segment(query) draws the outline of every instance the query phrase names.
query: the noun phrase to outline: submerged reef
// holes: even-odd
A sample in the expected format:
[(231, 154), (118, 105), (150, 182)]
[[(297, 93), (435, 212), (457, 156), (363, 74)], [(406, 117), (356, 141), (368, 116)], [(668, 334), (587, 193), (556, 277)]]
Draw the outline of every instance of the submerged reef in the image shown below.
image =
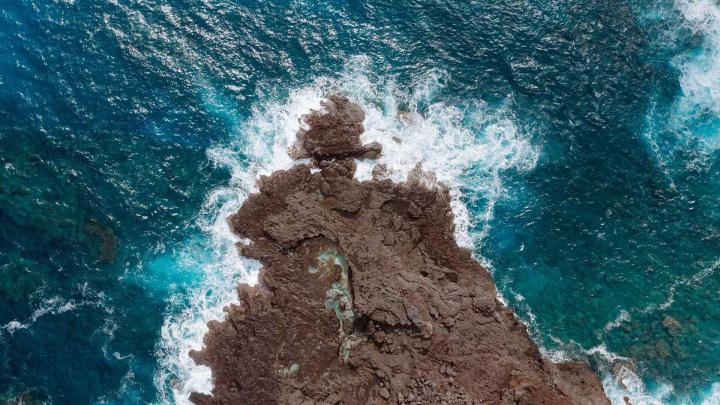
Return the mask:
[(250, 196), (230, 221), (233, 231), (251, 242), (238, 245), (244, 255), (262, 262), (258, 286), (239, 285), (239, 304), (226, 307), (226, 320), (210, 322), (203, 351), (190, 353), (195, 362), (211, 367), (214, 387), (211, 395), (193, 393), (190, 400), (199, 404), (609, 404), (598, 377), (584, 363), (555, 363), (543, 358), (524, 326), (507, 307), (498, 301), (492, 277), (465, 249), (456, 245), (449, 191), (418, 166), (404, 183), (396, 183), (384, 178), (385, 169), (378, 164), (370, 181), (355, 180), (356, 158), (373, 159), (382, 153), (381, 144), (362, 145), (364, 110), (346, 98), (332, 94), (323, 104), (323, 108), (303, 117), (308, 128), (301, 130), (290, 155), (311, 160), (260, 178), (259, 193)]

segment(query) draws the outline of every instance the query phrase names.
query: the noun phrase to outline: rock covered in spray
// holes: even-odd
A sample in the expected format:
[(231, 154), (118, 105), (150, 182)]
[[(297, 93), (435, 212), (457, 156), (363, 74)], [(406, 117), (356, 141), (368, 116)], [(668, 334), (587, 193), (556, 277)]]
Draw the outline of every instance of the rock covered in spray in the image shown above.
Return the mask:
[(304, 118), (308, 128), (302, 130), (290, 154), (295, 158), (312, 158), (311, 163), (301, 164), (259, 179), (259, 188), (229, 220), (234, 231), (251, 242), (239, 247), (244, 255), (262, 262), (258, 286), (239, 285), (240, 303), (226, 308), (226, 320), (210, 322), (204, 350), (190, 353), (195, 360), (212, 368), (214, 387), (212, 395), (194, 393), (190, 399), (197, 404), (485, 404), (608, 404), (598, 377), (584, 363), (553, 363), (543, 358), (521, 322), (497, 299), (493, 280), (467, 250), (456, 246), (449, 192), (445, 187), (434, 185), (433, 175), (417, 167), (405, 183), (381, 179), (383, 168), (378, 166), (373, 181), (360, 182), (354, 179), (356, 165), (352, 158), (375, 158), (382, 152), (379, 144), (361, 145), (364, 113), (358, 105), (341, 96), (329, 96), (320, 111), (312, 112)]
[(307, 127), (300, 130), (297, 136), (297, 141), (291, 149), (290, 154), (294, 159), (311, 158), (319, 160), (353, 157), (358, 158), (376, 159), (380, 155), (382, 148), (380, 144), (376, 142), (365, 145), (361, 145), (360, 136), (364, 131), (363, 122), (365, 118), (365, 114), (361, 107), (347, 98), (339, 95), (330, 95), (321, 104), (321, 110), (313, 112), (304, 116), (303, 120)]

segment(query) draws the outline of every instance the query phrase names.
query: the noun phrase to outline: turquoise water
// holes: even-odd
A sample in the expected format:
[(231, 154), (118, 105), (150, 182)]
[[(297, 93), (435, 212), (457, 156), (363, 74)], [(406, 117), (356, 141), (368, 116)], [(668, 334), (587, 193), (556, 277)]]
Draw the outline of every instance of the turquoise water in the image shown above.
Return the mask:
[[(615, 403), (629, 394), (636, 403), (720, 403), (720, 355), (720, 6), (711, 0), (613, 1), (600, 2), (546, 1), (339, 2), (149, 1), (9, 0), (0, 7), (0, 359), (0, 401), (23, 395), (39, 403), (68, 404), (186, 403), (189, 391), (209, 389), (209, 370), (194, 365), (186, 350), (198, 346), (207, 320), (221, 318), (223, 305), (233, 300), (237, 282), (254, 280), (257, 264), (239, 258), (224, 218), (241, 204), (258, 175), (292, 164), (284, 153), (301, 114), (317, 104), (324, 91), (341, 91), (360, 101), (367, 111), (366, 138), (386, 144), (385, 161), (399, 180), (419, 161), (452, 187), (458, 237), (494, 273), (502, 298), (514, 308), (548, 357), (586, 359), (600, 372)], [(367, 176), (370, 168), (360, 165), (359, 176)]]

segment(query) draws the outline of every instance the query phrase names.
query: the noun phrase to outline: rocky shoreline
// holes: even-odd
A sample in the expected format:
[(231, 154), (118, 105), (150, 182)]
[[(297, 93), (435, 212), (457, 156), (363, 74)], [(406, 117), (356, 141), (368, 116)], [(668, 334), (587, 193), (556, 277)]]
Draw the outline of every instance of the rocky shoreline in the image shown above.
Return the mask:
[(582, 362), (553, 363), (542, 357), (523, 324), (497, 298), (493, 280), (467, 250), (456, 246), (449, 191), (418, 165), (405, 182), (395, 183), (385, 178), (386, 169), (378, 164), (373, 172), (373, 180), (361, 182), (355, 179), (356, 159), (376, 159), (382, 152), (381, 144), (361, 144), (363, 109), (342, 96), (332, 95), (323, 104), (323, 108), (304, 117), (307, 128), (301, 131), (290, 155), (297, 160), (309, 157), (310, 161), (259, 179), (259, 188), (229, 220), (234, 232), (251, 242), (239, 246), (243, 254), (263, 263), (258, 286), (239, 285), (240, 304), (226, 308), (226, 320), (210, 322), (203, 351), (190, 353), (194, 360), (213, 369), (213, 396), (193, 392), (191, 401), (201, 404), (609, 404), (597, 375)]

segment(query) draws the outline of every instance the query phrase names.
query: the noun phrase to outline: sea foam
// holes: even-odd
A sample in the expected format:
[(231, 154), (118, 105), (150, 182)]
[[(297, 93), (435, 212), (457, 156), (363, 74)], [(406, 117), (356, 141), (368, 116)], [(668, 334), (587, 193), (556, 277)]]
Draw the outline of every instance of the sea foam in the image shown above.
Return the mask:
[(56, 295), (51, 297), (43, 297), (43, 291), (41, 289), (34, 293), (30, 300), (35, 308), (33, 312), (28, 319), (23, 322), (16, 320), (10, 321), (4, 325), (0, 325), (0, 338), (3, 338), (3, 331), (11, 336), (17, 331), (31, 328), (34, 323), (46, 316), (57, 315), (76, 310), (77, 308), (91, 306), (103, 309), (107, 314), (109, 320), (114, 310), (105, 304), (105, 294), (99, 293), (92, 299), (85, 299), (81, 300), (71, 299), (66, 299)]
[(311, 108), (319, 108), (322, 94), (304, 89), (291, 95), (288, 103), (271, 103), (255, 110), (253, 116), (227, 145), (212, 147), (207, 153), (209, 159), (217, 166), (229, 170), (231, 174), (230, 185), (212, 191), (207, 198), (198, 217), (198, 226), (209, 239), (207, 244), (191, 244), (181, 256), (185, 257), (190, 267), (199, 267), (202, 276), (197, 287), (187, 296), (181, 294), (171, 299), (180, 303), (180, 310), (170, 313), (163, 324), (161, 331), (161, 340), (158, 346), (159, 369), (155, 377), (161, 403), (190, 404), (189, 397), (192, 392), (210, 393), (212, 389), (210, 368), (198, 365), (189, 357), (190, 350), (199, 350), (203, 347), (202, 339), (207, 330), (207, 321), (224, 319), (223, 307), (237, 302), (236, 286), (241, 283), (256, 284), (259, 263), (242, 257), (235, 245), (242, 240), (232, 233), (226, 219), (239, 208), (250, 193), (256, 191), (256, 181), (259, 175), (290, 167), (292, 163), (286, 152), (287, 146), (299, 128), (301, 116)]
[[(720, 148), (720, 5), (714, 0), (675, 0), (674, 8), (654, 7), (645, 13), (645, 18), (651, 20), (660, 19), (667, 28), (656, 46), (672, 48), (676, 46), (679, 38), (685, 37), (688, 32), (700, 41), (692, 44), (693, 48), (680, 53), (671, 60), (672, 65), (680, 72), (678, 81), (681, 88), (668, 112), (662, 108), (662, 102), (651, 102), (646, 121), (646, 128), (643, 134), (651, 153), (674, 187), (676, 178), (675, 173), (678, 169), (682, 173), (689, 171), (705, 171), (711, 166), (713, 153)], [(683, 161), (675, 162), (676, 156), (681, 156)]]
[(715, 0), (677, 0), (676, 3), (678, 8), (687, 22), (687, 27), (695, 33), (703, 36), (702, 46), (695, 52), (681, 57), (680, 66), (682, 73), (680, 82), (684, 96), (681, 100), (681, 106), (686, 112), (700, 108), (708, 109), (716, 115), (720, 115), (720, 6)]
[[(440, 72), (431, 72), (408, 92), (400, 92), (392, 80), (376, 80), (365, 70), (363, 60), (336, 78), (320, 77), (309, 85), (290, 92), (288, 96), (262, 101), (256, 105), (251, 116), (226, 143), (208, 150), (208, 157), (216, 166), (228, 169), (231, 175), (230, 185), (210, 192), (199, 216), (198, 225), (210, 240), (211, 254), (197, 265), (202, 268), (202, 279), (190, 295), (173, 297), (171, 301), (181, 303), (179, 310), (169, 312), (162, 328), (158, 351), (159, 365), (155, 380), (161, 402), (189, 403), (189, 394), (194, 391), (208, 393), (212, 390), (212, 374), (209, 368), (195, 364), (187, 352), (201, 349), (207, 321), (224, 319), (223, 307), (237, 302), (236, 287), (239, 282), (255, 283), (259, 263), (241, 257), (236, 247), (239, 240), (230, 230), (225, 218), (240, 207), (249, 194), (255, 191), (257, 177), (288, 168), (294, 163), (286, 153), (302, 123), (301, 116), (311, 110), (321, 108), (322, 95), (334, 92), (344, 94), (360, 104), (366, 112), (364, 142), (380, 141), (385, 151), (378, 162), (359, 162), (357, 176), (361, 180), (370, 178), (372, 166), (377, 163), (386, 164), (394, 180), (402, 181), (418, 163), (426, 170), (435, 172), (437, 179), (450, 188), (458, 242), (465, 247), (475, 247), (481, 242), (496, 201), (503, 196), (502, 171), (508, 169), (531, 170), (537, 162), (539, 151), (517, 127), (510, 109), (502, 106), (494, 108), (480, 101), (454, 106), (436, 100), (435, 95), (442, 89)], [(464, 193), (482, 195), (486, 203), (480, 218), (471, 218), (464, 200)], [(472, 234), (471, 227), (479, 222), (484, 232)]]
[[(377, 141), (384, 145), (384, 153), (378, 161), (359, 161), (357, 175), (362, 181), (371, 178), (372, 167), (379, 162), (386, 165), (393, 180), (402, 181), (419, 162), (423, 169), (434, 172), (437, 180), (449, 186), (456, 225), (456, 238), (460, 244), (479, 252), (493, 215), (494, 204), (508, 192), (503, 185), (503, 170), (531, 171), (537, 163), (540, 149), (517, 127), (511, 110), (504, 106), (492, 107), (481, 101), (468, 102), (461, 106), (451, 105), (438, 100), (436, 95), (442, 88), (442, 72), (431, 72), (409, 92), (400, 92), (392, 81), (379, 81), (361, 68), (347, 70), (338, 78), (319, 78), (309, 85), (290, 92), (287, 96), (258, 102), (248, 120), (241, 123), (228, 142), (209, 149), (207, 155), (212, 163), (231, 172), (229, 185), (214, 190), (209, 194), (198, 218), (198, 225), (208, 237), (211, 254), (197, 260), (204, 276), (190, 296), (173, 297), (182, 309), (169, 314), (164, 323), (158, 353), (160, 365), (155, 381), (163, 403), (189, 404), (189, 394), (194, 391), (208, 393), (212, 391), (212, 372), (208, 367), (196, 365), (187, 353), (201, 348), (208, 321), (224, 319), (223, 307), (237, 302), (236, 287), (239, 282), (255, 283), (260, 264), (239, 256), (236, 244), (242, 241), (230, 231), (226, 218), (240, 207), (249, 194), (255, 191), (257, 177), (291, 167), (293, 162), (286, 153), (302, 124), (301, 118), (308, 110), (321, 108), (322, 95), (332, 92), (341, 92), (361, 104), (366, 114), (363, 142)], [(605, 389), (613, 404), (624, 404), (624, 396), (634, 404), (661, 404), (673, 391), (671, 384), (660, 384), (650, 391), (635, 371), (623, 366), (612, 369), (613, 364), (627, 360), (601, 345), (587, 349), (579, 348), (576, 342), (556, 342), (558, 349), (541, 349), (543, 355), (555, 361), (565, 361), (584, 356), (599, 359)], [(471, 215), (466, 205), (471, 195), (481, 196), (486, 202), (479, 214)], [(538, 341), (540, 332), (530, 308), (521, 308), (532, 335)], [(621, 312), (617, 319), (606, 327), (612, 329), (629, 317), (629, 313)], [(712, 403), (720, 388), (715, 387), (704, 403)], [(184, 255), (204, 255), (195, 248)], [(480, 260), (491, 270), (493, 265), (479, 256)]]

